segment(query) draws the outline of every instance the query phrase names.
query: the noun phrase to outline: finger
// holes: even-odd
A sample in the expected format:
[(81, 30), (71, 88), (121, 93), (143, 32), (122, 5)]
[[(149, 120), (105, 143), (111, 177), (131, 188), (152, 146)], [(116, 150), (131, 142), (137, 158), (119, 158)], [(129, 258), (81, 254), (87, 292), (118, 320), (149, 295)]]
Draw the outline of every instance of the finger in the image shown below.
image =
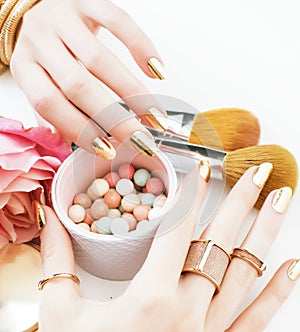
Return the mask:
[[(254, 205), (262, 188), (270, 173), (271, 164), (263, 164), (259, 167), (252, 167), (247, 170), (232, 189), (224, 201), (216, 216), (215, 217), (200, 236), (201, 239), (212, 240), (219, 246), (229, 253), (232, 249), (243, 222), (245, 218)], [(191, 273), (184, 274), (181, 282), (184, 293), (188, 300), (192, 299), (196, 299), (196, 307), (203, 311), (203, 304), (208, 303), (215, 292), (215, 288), (210, 281), (203, 276)]]
[(245, 219), (253, 207), (260, 193), (272, 170), (272, 163), (263, 163), (259, 166), (250, 167), (239, 180), (225, 199), (221, 207), (212, 222), (207, 227), (201, 235), (201, 238), (214, 240), (219, 245), (228, 252), (230, 252), (236, 240)]
[[(115, 102), (111, 95), (104, 89), (101, 82), (86, 70), (76, 61), (72, 55), (60, 41), (55, 37), (50, 36), (47, 40), (47, 47), (55, 50), (56, 58), (50, 57), (44, 51), (46, 47), (41, 47), (37, 55), (37, 60), (41, 65), (46, 70), (62, 91), (65, 96), (69, 100), (81, 110), (95, 121), (107, 132), (108, 132), (119, 141), (123, 141), (132, 135), (135, 131), (140, 131), (145, 132), (148, 136), (152, 136), (139, 121), (129, 112), (119, 104)], [(56, 117), (58, 117), (59, 110), (56, 110)]]
[[(66, 231), (58, 219), (53, 210), (44, 205), (43, 209), (45, 214), (46, 224), (41, 232), (40, 238), (41, 240), (41, 251), (43, 266), (44, 277), (48, 277), (56, 273), (68, 273), (75, 274), (75, 265), (71, 241)], [(48, 293), (52, 297), (54, 292), (55, 294), (62, 292), (61, 294), (70, 295), (78, 294), (78, 285), (70, 279), (64, 278), (58, 278), (45, 284), (43, 291)]]
[(182, 269), (198, 218), (199, 210), (207, 189), (210, 170), (206, 163), (204, 164), (200, 163), (199, 167), (195, 165), (185, 177), (176, 197), (175, 204), (164, 216), (153, 242), (147, 258), (142, 268), (135, 279), (135, 286), (144, 287), (145, 284), (156, 292), (161, 288), (176, 289), (178, 284)]
[(277, 311), (291, 293), (296, 283), (295, 281), (300, 277), (300, 260), (289, 260), (282, 265), (262, 292), (246, 310), (241, 313), (226, 332), (236, 332), (234, 331), (242, 332), (263, 331), (267, 326)]
[(72, 104), (68, 102), (65, 98), (53, 83), (45, 71), (38, 65), (24, 55), (24, 56), (23, 62), (19, 64), (22, 67), (14, 67), (13, 74), (17, 81), (20, 87), (24, 92), (36, 111), (46, 120), (50, 123), (55, 126), (56, 129), (71, 141), (91, 153), (95, 153), (95, 151), (92, 147), (94, 141), (105, 136), (104, 132), (100, 129)]
[[(167, 125), (166, 120), (167, 115), (166, 112), (156, 99), (135, 75), (130, 72), (112, 52), (105, 47), (88, 28), (79, 17), (70, 16), (68, 29), (63, 25), (58, 32), (64, 43), (71, 51), (90, 72), (119, 96), (127, 105), (131, 109), (138, 115), (144, 124), (152, 126), (158, 129), (166, 129)], [(85, 40), (85, 47), (82, 47), (82, 40)], [(152, 112), (155, 112), (154, 117)]]
[[(207, 321), (210, 325), (208, 330), (224, 330), (229, 320), (250, 288), (254, 283), (258, 275), (257, 270), (248, 263), (241, 259), (233, 257), (225, 275), (220, 293), (215, 296), (209, 308), (207, 316)], [(290, 188), (286, 187), (270, 193), (267, 198), (254, 223), (240, 247), (246, 249), (261, 260), (264, 260), (283, 223), (284, 214), (281, 208), (279, 211), (278, 207), (286, 207), (291, 197), (291, 192)], [(218, 314), (218, 319), (213, 319), (217, 312), (222, 314)]]
[[(157, 78), (149, 68), (147, 64), (150, 58), (154, 58), (158, 59), (161, 65), (160, 71), (163, 72), (162, 61), (153, 43), (145, 33), (141, 29), (130, 16), (130, 15), (110, 1), (106, 0), (102, 0), (100, 8), (98, 1), (91, 2), (89, 6), (81, 2), (81, 11), (87, 16), (107, 29), (126, 45), (133, 57), (144, 73), (153, 78)], [(166, 75), (162, 73), (164, 77)]]

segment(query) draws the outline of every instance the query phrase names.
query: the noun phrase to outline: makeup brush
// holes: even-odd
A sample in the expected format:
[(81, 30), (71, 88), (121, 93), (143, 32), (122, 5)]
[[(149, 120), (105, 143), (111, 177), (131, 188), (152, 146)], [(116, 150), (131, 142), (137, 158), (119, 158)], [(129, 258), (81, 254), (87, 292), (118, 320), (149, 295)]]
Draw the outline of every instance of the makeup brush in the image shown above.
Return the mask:
[(260, 134), (260, 125), (256, 116), (251, 112), (247, 110), (236, 108), (222, 108), (194, 114), (167, 110), (168, 118), (169, 132), (175, 136), (184, 139), (191, 143), (227, 151), (231, 151), (242, 148), (259, 144)]
[(255, 206), (256, 208), (260, 209), (267, 196), (271, 191), (288, 185), (294, 191), (297, 185), (298, 177), (298, 169), (296, 161), (293, 155), (287, 150), (281, 146), (272, 144), (266, 145), (259, 145), (238, 149), (234, 151), (227, 152), (198, 145), (165, 137), (156, 130), (151, 130), (151, 132), (155, 131), (154, 137), (156, 142), (161, 150), (169, 153), (199, 160), (209, 159), (213, 176), (221, 176), (231, 188), (232, 188), (244, 172), (251, 166), (259, 165), (264, 162), (271, 162), (273, 165), (273, 170), (268, 180), (260, 194)]
[[(166, 110), (168, 118), (167, 117), (168, 130), (164, 131), (172, 138), (179, 138), (188, 142), (226, 151), (232, 151), (237, 149), (259, 144), (260, 134), (260, 125), (257, 117), (250, 111), (238, 108), (221, 108), (219, 109), (196, 113), (192, 113), (170, 110)], [(143, 117), (140, 119), (148, 129), (150, 122), (152, 128), (156, 128), (155, 122), (151, 122), (149, 116), (147, 119), (148, 123), (144, 123)], [(135, 114), (125, 103), (119, 103), (125, 108), (135, 116)]]

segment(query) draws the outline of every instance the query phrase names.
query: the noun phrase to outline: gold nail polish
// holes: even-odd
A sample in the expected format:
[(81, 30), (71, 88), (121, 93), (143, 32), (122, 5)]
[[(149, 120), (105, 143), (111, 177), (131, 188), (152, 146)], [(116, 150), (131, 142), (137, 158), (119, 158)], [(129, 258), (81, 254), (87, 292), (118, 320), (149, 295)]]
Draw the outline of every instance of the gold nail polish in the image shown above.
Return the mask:
[(255, 171), (253, 177), (253, 181), (259, 188), (263, 188), (271, 173), (273, 168), (273, 166), (270, 162), (267, 162), (260, 164), (256, 170)]
[(289, 187), (284, 187), (279, 189), (278, 189), (274, 197), (272, 202), (272, 206), (275, 211), (279, 213), (283, 213), (288, 205), (289, 202), (292, 196), (292, 189)]
[(298, 279), (300, 276), (300, 259), (298, 259), (294, 261), (290, 266), (287, 273), (289, 278), (294, 281)]
[(198, 166), (198, 170), (200, 175), (206, 183), (207, 182), (209, 181), (211, 172), (209, 160), (201, 160)]
[(116, 152), (112, 144), (105, 138), (101, 138), (97, 137), (92, 143), (92, 147), (96, 154), (99, 156), (103, 157), (104, 159), (111, 160), (115, 158), (116, 154)]
[(34, 200), (32, 203), (33, 213), (34, 211), (35, 222), (39, 230), (42, 230), (43, 228), (46, 224), (46, 220), (43, 207), (42, 206), (38, 201)]
[(168, 129), (168, 124), (167, 117), (164, 116), (162, 112), (160, 112), (157, 108), (153, 107), (151, 107), (145, 115), (146, 118), (152, 126), (156, 129), (164, 131)]
[(162, 64), (157, 58), (153, 57), (149, 59), (147, 63), (149, 69), (155, 77), (156, 77), (161, 80), (164, 80), (166, 76), (165, 74), (165, 70)]
[(152, 137), (141, 131), (136, 131), (131, 135), (130, 140), (133, 145), (137, 150), (145, 155), (150, 156), (154, 156), (155, 154), (156, 145), (155, 142)]

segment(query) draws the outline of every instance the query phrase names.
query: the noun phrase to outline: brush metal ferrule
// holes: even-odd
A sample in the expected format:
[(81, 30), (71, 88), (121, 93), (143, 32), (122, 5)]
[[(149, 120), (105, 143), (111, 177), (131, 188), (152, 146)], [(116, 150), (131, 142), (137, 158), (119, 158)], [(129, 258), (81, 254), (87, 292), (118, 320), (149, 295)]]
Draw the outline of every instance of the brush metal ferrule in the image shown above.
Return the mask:
[[(176, 137), (172, 137), (172, 135), (166, 132), (161, 132), (157, 130), (153, 129), (149, 129), (153, 136), (158, 148), (163, 151), (171, 155), (177, 155), (183, 157), (200, 161), (209, 159), (212, 172), (212, 176), (215, 178), (222, 178), (222, 172), (223, 168), (224, 160), (227, 155), (227, 152), (191, 143), (184, 140)], [(177, 167), (173, 164), (175, 168)]]

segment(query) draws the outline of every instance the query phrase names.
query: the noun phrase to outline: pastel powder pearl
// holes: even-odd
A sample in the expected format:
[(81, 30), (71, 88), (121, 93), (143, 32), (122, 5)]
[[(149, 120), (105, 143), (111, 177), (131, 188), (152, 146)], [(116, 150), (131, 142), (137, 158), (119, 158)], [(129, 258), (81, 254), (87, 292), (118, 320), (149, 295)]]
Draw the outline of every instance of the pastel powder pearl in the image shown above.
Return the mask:
[(139, 205), (140, 204), (140, 200), (136, 194), (127, 194), (129, 195), (125, 195), (121, 201), (121, 204), (123, 208), (126, 212), (132, 212), (135, 206)]
[(157, 178), (151, 178), (147, 181), (146, 185), (146, 189), (148, 193), (153, 193), (151, 194), (157, 195), (161, 194), (164, 190), (164, 185), (161, 179)]
[(109, 189), (107, 193), (104, 196), (104, 201), (110, 209), (116, 208), (119, 207), (121, 201), (121, 197), (119, 193), (114, 189)]
[(85, 212), (85, 217), (83, 221), (87, 224), (90, 225), (92, 224), (94, 220), (90, 212), (90, 209), (86, 209)]
[(120, 179), (120, 177), (118, 173), (114, 172), (110, 172), (109, 174), (108, 172), (104, 178), (108, 183), (110, 187), (111, 188), (115, 188), (116, 184)]
[(85, 217), (85, 209), (80, 205), (73, 205), (69, 208), (68, 213), (68, 214), (71, 220), (76, 223), (79, 223), (83, 221)]
[(151, 193), (146, 193), (142, 195), (141, 200), (141, 204), (144, 205), (149, 205), (151, 208), (156, 197)]
[(96, 200), (92, 205), (90, 209), (90, 212), (92, 216), (94, 219), (98, 219), (104, 216), (107, 216), (109, 209), (107, 205), (104, 202)]
[(132, 179), (135, 171), (135, 169), (132, 165), (128, 163), (125, 163), (121, 165), (120, 166), (118, 169), (118, 173), (120, 177), (121, 178), (128, 179)]
[(153, 203), (153, 207), (163, 207), (165, 203), (167, 198), (166, 197), (164, 194), (160, 194), (162, 195), (157, 196), (154, 201)]
[(75, 197), (73, 202), (74, 204), (78, 204), (85, 208), (86, 209), (90, 207), (92, 203), (92, 201), (89, 195), (85, 193), (78, 193)]
[(138, 205), (134, 207), (133, 212), (134, 217), (139, 221), (143, 220), (144, 219), (148, 219), (148, 214), (151, 209), (152, 208), (148, 205)]
[(144, 169), (138, 169), (134, 174), (133, 178), (136, 185), (140, 187), (144, 187), (149, 179), (150, 177), (150, 172), (148, 170)]
[(92, 231), (101, 234), (111, 234), (111, 233), (110, 227), (112, 220), (111, 218), (106, 216), (94, 221), (94, 222), (91, 227)]
[(134, 189), (134, 186), (132, 181), (128, 179), (121, 179), (117, 182), (116, 187), (116, 189), (118, 193), (122, 196), (124, 196), (131, 193)]
[(129, 226), (129, 231), (132, 231), (136, 229), (137, 221), (133, 214), (125, 212), (125, 213), (122, 214), (122, 218), (126, 220), (128, 222)]
[(99, 178), (93, 181), (90, 187), (91, 193), (98, 197), (101, 197), (105, 195), (109, 189), (109, 185), (107, 181), (105, 179)]
[(129, 231), (129, 225), (127, 221), (125, 219), (121, 218), (115, 218), (117, 219), (113, 219), (110, 225), (110, 229), (113, 234), (116, 235), (120, 235), (127, 234)]
[(110, 209), (108, 213), (108, 216), (113, 219), (121, 217), (121, 212), (117, 209)]
[(84, 223), (78, 223), (77, 225), (82, 229), (87, 231), (90, 232), (90, 226), (88, 224)]

